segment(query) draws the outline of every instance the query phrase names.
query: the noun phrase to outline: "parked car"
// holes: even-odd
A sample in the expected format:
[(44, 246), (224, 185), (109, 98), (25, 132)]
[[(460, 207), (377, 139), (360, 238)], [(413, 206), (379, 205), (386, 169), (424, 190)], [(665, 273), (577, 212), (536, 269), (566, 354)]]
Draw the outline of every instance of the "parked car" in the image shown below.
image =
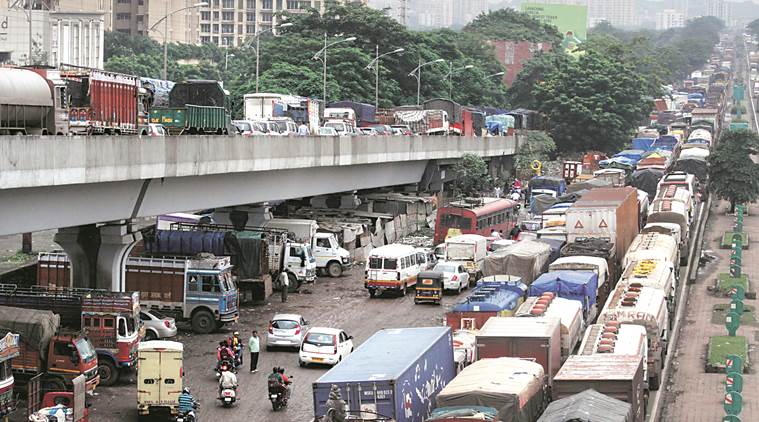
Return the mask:
[(378, 135), (394, 135), (392, 127), (388, 125), (383, 125), (377, 124), (375, 125), (370, 125), (369, 127), (373, 129), (377, 132)]
[(150, 123), (149, 125), (148, 123), (148, 136), (153, 137), (163, 137), (167, 135), (167, 131), (163, 125), (159, 124)]
[(296, 314), (276, 314), (269, 323), (266, 348), (268, 350), (272, 347), (283, 347), (300, 348), (303, 339), (309, 328), (309, 322), (305, 320), (303, 316)]
[(360, 135), (369, 136), (377, 136), (378, 134), (376, 130), (372, 128), (365, 127), (363, 128), (358, 128), (357, 130)]
[(454, 290), (460, 293), (464, 289), (468, 287), (469, 283), (469, 274), (463, 263), (451, 261), (441, 261), (436, 264), (432, 272), (438, 272), (443, 273), (443, 288), (446, 290)]
[(339, 135), (336, 129), (332, 127), (320, 127), (318, 131), (318, 135), (321, 136), (339, 136)]
[(140, 311), (140, 319), (145, 329), (145, 341), (169, 338), (176, 336), (177, 330), (175, 319), (162, 314), (159, 311), (151, 309), (145, 309)]
[(342, 330), (333, 328), (319, 327), (314, 327), (309, 330), (301, 344), (299, 354), (299, 366), (305, 366), (310, 363), (335, 365), (354, 351), (353, 337), (348, 335)]
[(263, 127), (259, 124), (255, 122), (244, 120), (236, 120), (232, 122), (239, 130), (241, 135), (246, 137), (253, 136), (265, 135), (265, 131)]

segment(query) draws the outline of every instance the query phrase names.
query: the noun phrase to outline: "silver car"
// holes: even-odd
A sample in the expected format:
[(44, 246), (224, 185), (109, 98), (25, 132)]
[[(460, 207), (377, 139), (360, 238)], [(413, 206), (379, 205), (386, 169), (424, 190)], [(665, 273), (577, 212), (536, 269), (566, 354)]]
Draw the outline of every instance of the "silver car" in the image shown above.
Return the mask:
[(177, 329), (175, 319), (164, 315), (158, 311), (145, 309), (140, 311), (140, 319), (145, 328), (145, 341), (175, 337), (177, 333)]
[(269, 323), (266, 348), (268, 350), (273, 347), (286, 347), (299, 349), (304, 338), (310, 327), (309, 322), (304, 319), (303, 316), (296, 314), (276, 314)]

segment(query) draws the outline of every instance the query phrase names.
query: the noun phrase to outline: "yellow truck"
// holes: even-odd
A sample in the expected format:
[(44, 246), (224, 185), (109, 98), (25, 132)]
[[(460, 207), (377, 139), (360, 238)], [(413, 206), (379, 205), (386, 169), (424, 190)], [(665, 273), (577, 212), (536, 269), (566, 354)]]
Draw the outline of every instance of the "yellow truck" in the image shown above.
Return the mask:
[(137, 389), (138, 413), (141, 417), (157, 413), (166, 414), (167, 410), (173, 416), (177, 416), (178, 412), (179, 397), (182, 392), (183, 382), (182, 378), (183, 370), (183, 343), (168, 341), (149, 341), (140, 343), (138, 350)]

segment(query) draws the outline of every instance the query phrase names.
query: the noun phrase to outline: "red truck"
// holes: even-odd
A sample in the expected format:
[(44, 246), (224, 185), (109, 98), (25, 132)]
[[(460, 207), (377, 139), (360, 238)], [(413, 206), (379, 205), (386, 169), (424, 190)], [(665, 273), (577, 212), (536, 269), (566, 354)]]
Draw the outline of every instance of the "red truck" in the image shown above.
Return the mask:
[(121, 74), (97, 69), (67, 65), (63, 65), (61, 71), (61, 78), (67, 83), (67, 93), (70, 100), (69, 117), (69, 131), (74, 134), (104, 134), (109, 135), (132, 134), (147, 135), (148, 112), (146, 108), (147, 91), (142, 90), (139, 76)]
[(90, 341), (79, 332), (62, 330), (60, 316), (50, 311), (0, 306), (0, 333), (16, 332), (20, 337), (19, 356), (12, 360), (11, 367), (17, 387), (25, 386), (36, 376), (45, 391), (64, 391), (73, 384), (73, 380), (80, 375), (84, 375), (86, 391), (93, 391), (100, 381), (97, 355)]
[[(58, 415), (63, 414), (66, 421), (79, 422), (89, 422), (89, 409), (87, 408), (85, 396), (86, 385), (86, 381), (83, 376), (79, 376), (73, 379), (73, 391), (60, 391), (46, 392), (44, 395), (40, 385), (40, 378), (38, 377), (30, 381), (27, 387), (27, 412), (30, 422), (49, 422), (52, 414)], [(56, 420), (60, 420), (56, 416)]]
[(105, 386), (113, 385), (118, 379), (121, 372), (128, 372), (133, 370), (136, 362), (138, 345), (141, 338), (139, 319), (140, 305), (138, 292), (122, 293), (88, 289), (59, 287), (55, 288), (35, 286), (29, 287), (20, 287), (10, 284), (0, 284), (0, 305), (52, 311), (60, 316), (61, 326), (71, 330), (83, 332), (92, 343), (97, 353), (100, 381)]

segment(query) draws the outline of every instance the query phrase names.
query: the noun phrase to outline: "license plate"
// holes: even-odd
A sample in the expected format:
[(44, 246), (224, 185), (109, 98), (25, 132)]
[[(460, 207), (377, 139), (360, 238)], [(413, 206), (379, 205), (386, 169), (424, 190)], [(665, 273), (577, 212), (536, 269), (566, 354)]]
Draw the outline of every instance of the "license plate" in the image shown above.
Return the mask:
[(229, 397), (227, 397), (223, 400), (225, 400), (225, 402), (231, 402), (231, 398)]
[(323, 362), (324, 360), (324, 358), (313, 358), (312, 360), (316, 362)]
[(269, 397), (272, 399), (276, 399), (277, 397), (278, 396), (274, 394)]

